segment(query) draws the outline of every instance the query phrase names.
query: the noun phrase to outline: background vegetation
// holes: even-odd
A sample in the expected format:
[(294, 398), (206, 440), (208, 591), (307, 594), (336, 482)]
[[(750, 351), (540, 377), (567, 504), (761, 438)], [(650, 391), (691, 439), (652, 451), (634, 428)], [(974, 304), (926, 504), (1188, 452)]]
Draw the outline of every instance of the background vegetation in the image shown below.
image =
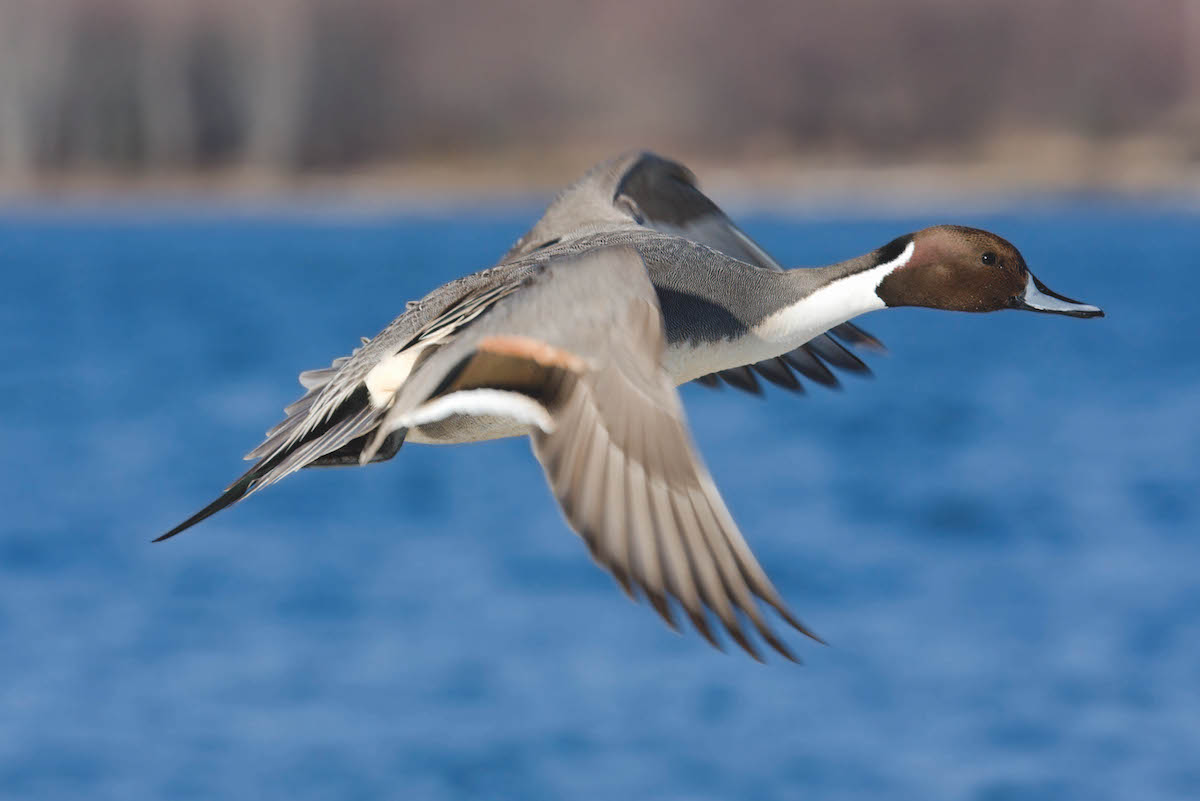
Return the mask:
[[(862, 162), (951, 159), (1003, 148), (1003, 141), (1141, 142), (1123, 157), (1194, 166), (1200, 157), (1200, 2), (1193, 0), (842, 0), (836, 3), (773, 3), (766, 0), (628, 0), (480, 2), (430, 0), (0, 0), (0, 178), (9, 188), (34, 187), (64, 175), (142, 176), (233, 171), (286, 177), (430, 161), (519, 158), (579, 168), (578, 151), (601, 153), (643, 144), (679, 153), (724, 160), (795, 157)], [(1017, 164), (1030, 158), (1028, 143), (1013, 155)]]

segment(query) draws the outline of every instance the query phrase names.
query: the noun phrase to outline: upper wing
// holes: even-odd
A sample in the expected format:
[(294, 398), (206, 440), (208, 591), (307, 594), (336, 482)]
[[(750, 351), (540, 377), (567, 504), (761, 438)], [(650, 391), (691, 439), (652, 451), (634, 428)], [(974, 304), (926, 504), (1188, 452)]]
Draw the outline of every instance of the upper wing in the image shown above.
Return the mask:
[(673, 627), (670, 599), (678, 601), (700, 632), (716, 646), (708, 615), (713, 612), (733, 639), (757, 659), (759, 654), (741, 624), (744, 617), (776, 651), (793, 659), (785, 644), (770, 630), (757, 603), (765, 601), (801, 632), (814, 636), (789, 611), (740, 534), (690, 439), (678, 393), (660, 364), (665, 346), (661, 315), (641, 258), (630, 248), (604, 248), (578, 257), (557, 259), (529, 287), (497, 303), (491, 313), (431, 359), (421, 376), (403, 390), (384, 429), (472, 414), (504, 415), (529, 425), (536, 454), (571, 526), (584, 538), (593, 556), (632, 595), (640, 591)]
[[(649, 227), (698, 242), (742, 261), (769, 269), (783, 269), (767, 252), (740, 229), (720, 208), (697, 187), (694, 174), (681, 164), (646, 152), (629, 166), (614, 191), (613, 201), (617, 207), (627, 209), (636, 220)], [(859, 347), (883, 351), (883, 345), (874, 337), (852, 323), (842, 323), (786, 355), (754, 364), (726, 370), (696, 379), (707, 386), (718, 386), (716, 375), (732, 386), (757, 394), (762, 392), (755, 374), (781, 387), (802, 392), (803, 388), (792, 370), (824, 386), (835, 388), (841, 384), (829, 366), (868, 376), (871, 369), (837, 340)]]

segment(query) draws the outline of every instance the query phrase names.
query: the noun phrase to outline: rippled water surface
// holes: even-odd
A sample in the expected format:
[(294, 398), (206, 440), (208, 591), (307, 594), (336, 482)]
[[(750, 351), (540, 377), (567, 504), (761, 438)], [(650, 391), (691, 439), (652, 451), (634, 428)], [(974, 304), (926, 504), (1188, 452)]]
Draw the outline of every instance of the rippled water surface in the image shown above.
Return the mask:
[(831, 645), (790, 638), (807, 664), (757, 663), (669, 632), (646, 607), (628, 602), (564, 525), (524, 440), (451, 448), (405, 447), (394, 462), (366, 469), (306, 471), (164, 545), (147, 542), (209, 500), (243, 469), (240, 458), (300, 392), (294, 375), (344, 353), (437, 283), (488, 265), (537, 213), (535, 209), (415, 218), (285, 212), (247, 216), (181, 211), (10, 212), (0, 220), (2, 366), (0, 404), (0, 796), (15, 798), (1025, 799), (1200, 798), (1200, 216), (1084, 203), (1003, 214), (874, 219), (748, 218), (745, 227), (788, 264), (844, 259), (944, 217), (995, 229), (1014, 241), (1051, 288), (1106, 308), (1098, 322), (1019, 313), (979, 316), (899, 309), (860, 321), (891, 347), (870, 380), (847, 378), (845, 392), (768, 390), (764, 399), (688, 386), (682, 391), (699, 444), (734, 514), (788, 601)]

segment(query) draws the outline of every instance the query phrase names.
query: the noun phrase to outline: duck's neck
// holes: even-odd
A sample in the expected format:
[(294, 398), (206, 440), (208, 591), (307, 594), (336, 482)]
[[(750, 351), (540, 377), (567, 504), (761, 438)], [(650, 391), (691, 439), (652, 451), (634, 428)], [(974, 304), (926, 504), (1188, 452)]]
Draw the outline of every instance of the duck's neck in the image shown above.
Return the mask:
[(814, 269), (797, 269), (786, 271), (785, 279), (790, 289), (791, 300), (755, 325), (752, 330), (757, 338), (778, 348), (778, 353), (783, 353), (800, 346), (814, 337), (861, 314), (885, 308), (885, 304), (876, 291), (881, 281), (890, 273), (908, 263), (915, 247), (910, 237), (848, 261)]
[(850, 260), (820, 268), (803, 268), (779, 272), (748, 266), (701, 246), (686, 270), (679, 269), (677, 254), (663, 260), (650, 259), (651, 271), (667, 326), (668, 346), (663, 365), (679, 384), (710, 373), (781, 356), (853, 317), (886, 306), (875, 291), (884, 277), (913, 258), (912, 237), (904, 237), (872, 252)]

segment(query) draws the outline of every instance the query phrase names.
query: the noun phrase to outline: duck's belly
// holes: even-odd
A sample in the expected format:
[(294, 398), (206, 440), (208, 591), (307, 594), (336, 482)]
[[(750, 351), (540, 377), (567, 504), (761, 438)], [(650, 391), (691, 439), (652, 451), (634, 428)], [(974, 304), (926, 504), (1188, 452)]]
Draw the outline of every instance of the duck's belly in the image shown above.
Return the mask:
[(424, 444), (459, 444), (526, 435), (530, 433), (528, 425), (517, 422), (507, 417), (484, 415), (479, 416), (455, 414), (440, 420), (411, 429), (406, 436), (406, 441)]
[(699, 342), (685, 340), (669, 344), (663, 356), (663, 367), (677, 386), (700, 377), (741, 365), (752, 364), (775, 355), (778, 348), (751, 333), (735, 338)]

